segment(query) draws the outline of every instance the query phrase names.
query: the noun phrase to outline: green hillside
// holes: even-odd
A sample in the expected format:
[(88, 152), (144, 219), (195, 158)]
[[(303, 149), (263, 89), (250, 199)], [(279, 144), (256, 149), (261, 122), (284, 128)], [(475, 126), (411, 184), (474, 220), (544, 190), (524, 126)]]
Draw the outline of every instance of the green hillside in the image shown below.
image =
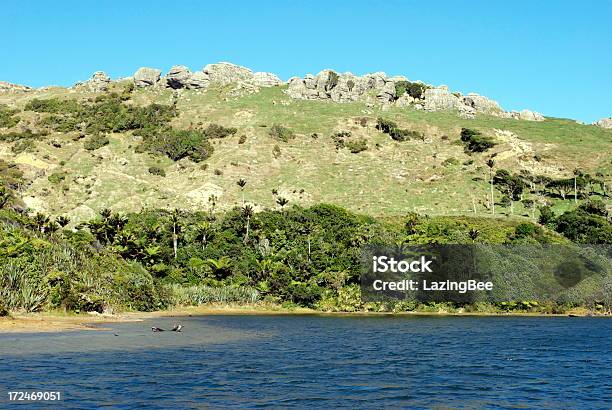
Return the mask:
[[(214, 155), (199, 164), (186, 159), (175, 161), (163, 156), (135, 152), (140, 140), (132, 131), (104, 133), (110, 143), (91, 152), (83, 147), (89, 135), (77, 132), (56, 132), (48, 119), (52, 114), (23, 110), (27, 103), (35, 99), (61, 98), (84, 102), (103, 94), (54, 88), (22, 94), (0, 94), (0, 103), (18, 111), (15, 115), (21, 122), (1, 132), (28, 129), (49, 134), (29, 139), (27, 143), (5, 140), (0, 143), (0, 158), (16, 163), (24, 172), (23, 198), (30, 208), (56, 215), (66, 214), (76, 221), (91, 218), (100, 208), (109, 207), (117, 210), (136, 211), (142, 207), (159, 208), (208, 209), (210, 196), (215, 194), (217, 209), (228, 209), (242, 202), (242, 192), (235, 182), (242, 177), (247, 181), (243, 197), (258, 208), (275, 206), (274, 189), (293, 204), (333, 203), (369, 215), (400, 215), (410, 211), (435, 215), (462, 214), (488, 215), (489, 169), (485, 162), (494, 155), (495, 168), (556, 178), (571, 178), (574, 168), (609, 181), (611, 165), (612, 131), (593, 126), (580, 125), (570, 120), (548, 118), (540, 123), (482, 115), (467, 120), (452, 112), (427, 112), (406, 108), (383, 109), (361, 103), (337, 103), (291, 99), (283, 93), (283, 87), (262, 88), (257, 93), (236, 92), (236, 87), (229, 85), (199, 90), (181, 90), (180, 94), (161, 89), (137, 89), (124, 104), (142, 106), (154, 103), (170, 106), (176, 102), (176, 116), (171, 119), (171, 126), (178, 129), (199, 129), (213, 123), (237, 128), (237, 133), (226, 138), (213, 140)], [(494, 139), (497, 145), (484, 153), (466, 154), (459, 138), (462, 127), (477, 130)], [(401, 127), (423, 135), (403, 142), (396, 142), (375, 128), (378, 117), (393, 120)], [(347, 141), (364, 141), (368, 149), (354, 154), (347, 148), (336, 149), (332, 134), (344, 131), (352, 133)], [(526, 193), (523, 198), (536, 200), (539, 206), (547, 202), (560, 210), (568, 208), (572, 201)], [(277, 124), (287, 128), (296, 136), (286, 142), (270, 136), (270, 129)], [(517, 201), (512, 210), (515, 215), (531, 214)], [(150, 166), (163, 169), (165, 177), (149, 173)], [(111, 91), (122, 93), (125, 83), (114, 83)], [(510, 209), (497, 206), (498, 213), (510, 213)], [(496, 190), (496, 202), (504, 195)]]

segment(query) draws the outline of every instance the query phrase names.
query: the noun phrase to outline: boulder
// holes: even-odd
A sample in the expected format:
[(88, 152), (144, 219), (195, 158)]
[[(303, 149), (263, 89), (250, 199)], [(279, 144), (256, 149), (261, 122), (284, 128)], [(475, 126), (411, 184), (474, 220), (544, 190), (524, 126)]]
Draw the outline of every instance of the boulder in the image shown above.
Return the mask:
[(449, 92), (448, 87), (444, 86), (438, 86), (440, 87), (429, 88), (424, 91), (423, 96), (424, 103), (423, 105), (425, 110), (431, 111), (448, 110), (460, 110), (465, 107), (461, 98)]
[(612, 129), (612, 117), (608, 118), (605, 118), (597, 121), (592, 124), (595, 125), (599, 127), (608, 129)]
[(178, 65), (172, 67), (168, 72), (165, 78), (168, 86), (174, 89), (186, 88), (188, 86), (192, 73), (187, 66)]
[(544, 117), (540, 113), (531, 111), (529, 110), (525, 109), (517, 113), (515, 118), (522, 120), (531, 121), (543, 121)]
[(271, 87), (278, 86), (282, 84), (282, 82), (279, 77), (272, 73), (266, 72), (255, 72), (251, 80), (255, 85), (263, 87)]
[(330, 91), (330, 98), (335, 102), (348, 102), (355, 101), (361, 97), (369, 88), (368, 80), (363, 77), (356, 76), (351, 73), (344, 73), (339, 76), (336, 86)]
[(89, 80), (81, 84), (83, 86), (94, 92), (103, 92), (108, 90), (108, 87), (111, 81), (110, 77), (106, 73), (102, 71), (96, 71)]
[(377, 98), (382, 102), (385, 103), (390, 102), (395, 100), (396, 93), (395, 86), (395, 82), (393, 81), (387, 81), (382, 87), (377, 94)]
[(199, 89), (208, 87), (210, 83), (210, 79), (208, 75), (201, 71), (197, 71), (192, 73), (190, 77), (186, 83), (186, 88), (191, 89)]
[(133, 77), (134, 83), (136, 87), (146, 87), (151, 86), (155, 84), (160, 80), (161, 70), (146, 67), (142, 67), (137, 70)]
[(497, 102), (486, 97), (474, 93), (470, 93), (463, 97), (463, 103), (467, 106), (473, 108), (475, 111), (483, 113), (496, 114), (501, 112), (502, 110)]
[(307, 80), (296, 77), (289, 80), (288, 89), (287, 87), (286, 94), (292, 98), (299, 99), (314, 99), (318, 98), (318, 92), (314, 89), (307, 87)]
[(329, 97), (330, 93), (333, 88), (337, 86), (338, 82), (339, 76), (335, 71), (329, 69), (325, 69), (318, 73), (315, 79), (316, 87), (320, 94), (325, 97)]
[(225, 62), (219, 62), (221, 63), (209, 64), (204, 67), (202, 71), (208, 75), (210, 82), (224, 84), (228, 84), (234, 82), (238, 82), (252, 79), (254, 73), (248, 68)]

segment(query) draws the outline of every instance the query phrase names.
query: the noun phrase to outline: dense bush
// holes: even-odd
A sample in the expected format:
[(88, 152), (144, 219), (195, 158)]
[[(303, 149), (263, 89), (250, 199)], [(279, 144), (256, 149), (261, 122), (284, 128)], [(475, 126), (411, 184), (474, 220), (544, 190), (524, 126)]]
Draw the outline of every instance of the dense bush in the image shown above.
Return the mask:
[(364, 151), (368, 149), (367, 143), (365, 139), (362, 138), (356, 141), (349, 141), (345, 143), (346, 148), (352, 153), (358, 153)]
[(28, 129), (24, 131), (14, 131), (5, 133), (0, 135), (0, 142), (14, 142), (22, 140), (41, 140), (48, 135), (48, 132), (44, 132), (35, 133)]
[(416, 99), (422, 99), (425, 91), (428, 87), (423, 83), (406, 81), (397, 81), (395, 84), (395, 89), (396, 99), (399, 99), (402, 95), (407, 94)]
[(24, 109), (28, 110), (54, 114), (42, 120), (41, 125), (45, 125), (62, 132), (81, 130), (90, 133), (116, 132), (159, 127), (167, 124), (175, 114), (175, 109), (170, 106), (151, 104), (143, 107), (124, 104), (121, 96), (115, 93), (110, 93), (99, 96), (92, 102), (80, 102), (73, 100), (47, 99), (43, 100), (35, 99), (29, 102)]
[(284, 142), (288, 142), (291, 139), (295, 138), (295, 137), (294, 133), (290, 129), (280, 125), (275, 124), (271, 127), (269, 131), (269, 135), (274, 138), (280, 140)]
[(107, 136), (100, 134), (94, 134), (88, 138), (84, 141), (83, 145), (86, 150), (91, 151), (98, 149), (109, 144), (109, 139)]
[(489, 137), (483, 136), (479, 131), (466, 128), (462, 128), (461, 133), (461, 140), (464, 144), (466, 152), (483, 152), (491, 148), (496, 145), (493, 139)]
[(19, 110), (11, 109), (5, 105), (0, 104), (0, 128), (11, 128), (19, 123), (19, 118), (15, 115)]
[(224, 127), (220, 125), (216, 124), (210, 124), (204, 131), (205, 136), (210, 139), (223, 138), (236, 134), (238, 128), (229, 127), (231, 128)]
[(204, 132), (196, 130), (177, 130), (169, 128), (154, 130), (143, 135), (143, 140), (136, 150), (138, 152), (147, 152), (164, 155), (175, 161), (185, 158), (189, 158), (195, 162), (200, 162), (205, 160), (212, 155), (214, 149), (208, 140)]
[(392, 121), (378, 117), (376, 128), (384, 133), (389, 134), (393, 140), (401, 142), (409, 140), (412, 138), (424, 139), (424, 134), (419, 132), (405, 129), (400, 129), (396, 123)]
[(156, 166), (151, 166), (150, 168), (149, 166), (148, 172), (151, 174), (160, 176), (165, 177), (166, 175), (166, 173), (164, 169), (160, 167)]

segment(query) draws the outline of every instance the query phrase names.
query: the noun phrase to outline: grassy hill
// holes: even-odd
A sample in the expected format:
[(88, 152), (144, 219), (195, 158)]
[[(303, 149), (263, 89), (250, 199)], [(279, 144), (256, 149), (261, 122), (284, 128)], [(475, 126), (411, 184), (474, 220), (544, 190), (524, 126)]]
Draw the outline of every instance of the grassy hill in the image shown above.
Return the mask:
[[(486, 162), (493, 154), (496, 168), (557, 178), (570, 178), (575, 168), (594, 175), (599, 173), (608, 179), (612, 168), (612, 131), (563, 119), (548, 118), (540, 123), (480, 115), (473, 119), (462, 118), (453, 112), (427, 112), (406, 108), (384, 108), (360, 103), (339, 104), (330, 102), (294, 100), (285, 95), (282, 87), (261, 88), (258, 92), (250, 93), (231, 84), (202, 90), (183, 90), (178, 94), (162, 89), (136, 89), (125, 103), (132, 106), (146, 106), (152, 103), (176, 106), (177, 114), (170, 123), (176, 129), (202, 128), (212, 123), (237, 128), (235, 135), (211, 141), (215, 150), (210, 159), (197, 163), (185, 158), (175, 162), (166, 156), (135, 152), (142, 138), (130, 131), (107, 133), (109, 144), (90, 151), (83, 148), (88, 136), (77, 132), (57, 132), (44, 124), (50, 114), (23, 110), (32, 99), (60, 98), (85, 102), (102, 94), (62, 88), (50, 88), (22, 94), (0, 94), (0, 103), (17, 111), (14, 115), (20, 122), (10, 128), (0, 129), (0, 133), (29, 129), (35, 132), (47, 131), (48, 135), (30, 139), (26, 145), (18, 141), (0, 141), (0, 159), (17, 164), (24, 173), (21, 195), (28, 208), (54, 215), (67, 215), (75, 222), (91, 219), (101, 208), (135, 212), (142, 208), (178, 208), (190, 210), (206, 210), (212, 206), (209, 198), (214, 194), (216, 209), (227, 209), (242, 203), (242, 197), (258, 209), (276, 207), (276, 197), (283, 196), (292, 204), (307, 206), (321, 202), (336, 204), (356, 212), (374, 216), (402, 215), (412, 211), (432, 215), (474, 214), (488, 216), (489, 172)], [(476, 130), (494, 139), (498, 145), (484, 153), (466, 153), (458, 136), (464, 127)], [(402, 128), (422, 133), (423, 137), (401, 142), (395, 141), (375, 128), (378, 116), (394, 121)], [(352, 133), (347, 141), (365, 140), (368, 149), (355, 154), (346, 148), (337, 149), (331, 134), (344, 131)], [(565, 210), (573, 205), (572, 199), (544, 198), (527, 192), (524, 197), (551, 204), (557, 210)], [(272, 125), (282, 125), (294, 133), (296, 137), (284, 142), (269, 135)], [(518, 200), (513, 207), (514, 216), (532, 215)], [(110, 91), (122, 92), (127, 82), (114, 83)], [(165, 177), (148, 172), (151, 167), (162, 169)], [(243, 191), (235, 182), (242, 178), (248, 182)], [(497, 213), (509, 214), (511, 209), (496, 206)], [(496, 190), (496, 202), (503, 195)]]

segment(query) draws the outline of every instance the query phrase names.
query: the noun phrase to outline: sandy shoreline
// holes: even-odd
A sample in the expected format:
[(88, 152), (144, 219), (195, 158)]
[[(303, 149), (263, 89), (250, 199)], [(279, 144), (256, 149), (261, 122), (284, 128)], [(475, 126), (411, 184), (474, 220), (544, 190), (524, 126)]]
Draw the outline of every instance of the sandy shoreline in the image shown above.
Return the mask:
[(489, 317), (493, 316), (536, 317), (553, 317), (588, 316), (588, 312), (584, 310), (578, 310), (564, 314), (521, 313), (465, 312), (454, 313), (444, 312), (402, 312), (398, 313), (384, 312), (322, 312), (306, 308), (288, 309), (279, 306), (231, 305), (205, 305), (194, 307), (180, 307), (162, 311), (146, 312), (127, 312), (113, 315), (91, 314), (74, 314), (55, 312), (14, 314), (8, 317), (0, 317), (0, 333), (29, 333), (75, 331), (80, 330), (105, 330), (103, 323), (118, 323), (140, 321), (154, 318), (188, 316), (221, 315), (305, 315), (366, 317), (364, 316), (472, 316)]

